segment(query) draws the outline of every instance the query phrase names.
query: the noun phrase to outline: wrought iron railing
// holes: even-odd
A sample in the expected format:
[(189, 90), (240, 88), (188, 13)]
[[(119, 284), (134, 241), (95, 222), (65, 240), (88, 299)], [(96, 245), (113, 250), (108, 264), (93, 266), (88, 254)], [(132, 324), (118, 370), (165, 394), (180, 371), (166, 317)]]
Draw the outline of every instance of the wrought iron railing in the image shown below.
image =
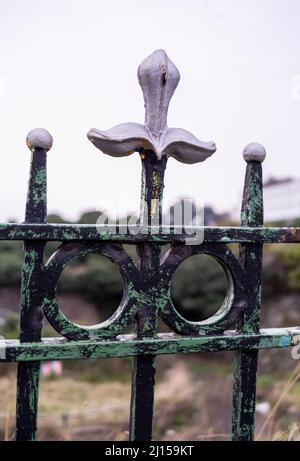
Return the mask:
[[(169, 102), (179, 80), (179, 72), (163, 50), (154, 53), (140, 65), (138, 75), (144, 94), (146, 113), (145, 126), (134, 123), (119, 125), (106, 132), (93, 129), (88, 134), (89, 139), (104, 153), (116, 156), (139, 152), (142, 163), (141, 221), (135, 226), (118, 226), (118, 232), (112, 232), (108, 225), (67, 225), (47, 223), (46, 156), (52, 145), (52, 137), (47, 131), (40, 129), (34, 130), (28, 135), (27, 144), (32, 153), (32, 159), (25, 222), (21, 224), (0, 224), (0, 240), (24, 240), (19, 340), (1, 340), (1, 362), (18, 362), (16, 428), (16, 440), (32, 440), (36, 439), (40, 368), (40, 362), (49, 360), (100, 359), (111, 357), (133, 357), (132, 394), (130, 420), (130, 440), (151, 440), (155, 376), (156, 355), (194, 353), (226, 350), (235, 351), (232, 440), (251, 440), (254, 436), (256, 381), (258, 351), (263, 348), (282, 348), (294, 345), (299, 339), (300, 328), (260, 329), (262, 255), (264, 243), (300, 243), (300, 228), (263, 228), (263, 207), (262, 162), (265, 157), (265, 149), (257, 144), (249, 144), (244, 151), (244, 158), (247, 163), (240, 227), (194, 227), (188, 233), (175, 225), (167, 227), (162, 224), (162, 202), (164, 175), (168, 157), (172, 156), (185, 164), (203, 161), (215, 151), (215, 143), (203, 143), (185, 130), (168, 128), (166, 122)], [(124, 293), (119, 308), (107, 321), (92, 327), (80, 326), (67, 319), (59, 308), (56, 293), (59, 278), (66, 265), (76, 258), (94, 253), (104, 256), (119, 266), (124, 282)], [(170, 285), (174, 272), (185, 259), (198, 254), (205, 254), (213, 257), (224, 269), (227, 280), (227, 294), (224, 302), (217, 313), (205, 321), (193, 322), (184, 319), (174, 307), (170, 294)], [(41, 339), (44, 315), (61, 337)], [(63, 242), (45, 265), (44, 252), (48, 241)], [(139, 257), (139, 266), (134, 262), (122, 244), (136, 245)], [(159, 316), (174, 333), (157, 333), (157, 320)], [(229, 247), (232, 242), (240, 244), (240, 258), (236, 257)], [(135, 322), (136, 334), (124, 335), (124, 330)], [(171, 247), (161, 258), (161, 248), (168, 243)], [(203, 241), (189, 243), (191, 238), (198, 238), (203, 232)]]

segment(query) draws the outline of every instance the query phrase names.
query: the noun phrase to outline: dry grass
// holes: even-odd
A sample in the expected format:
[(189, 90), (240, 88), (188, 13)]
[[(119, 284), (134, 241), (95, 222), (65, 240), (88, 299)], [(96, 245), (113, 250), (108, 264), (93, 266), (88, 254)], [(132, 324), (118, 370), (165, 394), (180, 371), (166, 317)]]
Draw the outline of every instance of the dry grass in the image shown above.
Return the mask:
[[(196, 368), (187, 360), (177, 359), (172, 362), (165, 361), (158, 376), (155, 399), (155, 415), (154, 440), (230, 440), (230, 434), (232, 391), (232, 376), (229, 369), (215, 362), (215, 366), (206, 367), (205, 362), (201, 368), (198, 361)], [(39, 439), (45, 440), (128, 440), (128, 425), (130, 405), (130, 383), (114, 381), (93, 383), (78, 380), (65, 376), (58, 379), (42, 379), (40, 391), (39, 410)], [(300, 419), (300, 386), (297, 384), (300, 378), (300, 363), (288, 378), (277, 380), (275, 384), (259, 387), (258, 392), (258, 401), (268, 400), (273, 408), (265, 417), (257, 413), (257, 440), (300, 440), (300, 428), (296, 421)], [(2, 440), (13, 439), (15, 410), (15, 374), (0, 378), (0, 392), (2, 396), (0, 410), (0, 430)]]

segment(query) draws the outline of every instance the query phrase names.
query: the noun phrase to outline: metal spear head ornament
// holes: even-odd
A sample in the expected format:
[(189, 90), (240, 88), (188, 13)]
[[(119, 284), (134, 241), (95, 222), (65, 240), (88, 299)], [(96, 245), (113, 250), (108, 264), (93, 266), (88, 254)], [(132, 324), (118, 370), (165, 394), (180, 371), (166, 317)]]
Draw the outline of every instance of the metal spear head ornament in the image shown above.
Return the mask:
[(88, 134), (89, 140), (104, 153), (116, 157), (127, 156), (135, 152), (140, 152), (144, 150), (152, 150), (156, 155), (158, 160), (162, 160), (163, 156), (172, 157), (184, 163), (191, 164), (203, 161), (217, 151), (214, 142), (202, 142), (189, 132), (179, 128), (167, 128), (167, 116), (170, 100), (180, 80), (179, 71), (168, 57), (164, 50), (157, 50), (143, 61), (138, 69), (138, 79), (143, 92), (145, 105), (145, 125), (134, 123), (124, 123), (116, 126), (106, 131), (101, 131), (97, 129), (91, 129)]

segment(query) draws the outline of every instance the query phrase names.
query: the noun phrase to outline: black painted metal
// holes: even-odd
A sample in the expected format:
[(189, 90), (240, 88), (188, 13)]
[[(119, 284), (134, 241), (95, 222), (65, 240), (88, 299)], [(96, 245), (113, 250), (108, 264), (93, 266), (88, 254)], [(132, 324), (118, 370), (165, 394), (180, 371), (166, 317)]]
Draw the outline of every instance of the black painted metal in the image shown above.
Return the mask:
[[(33, 342), (40, 342), (41, 336), (43, 315), (41, 305), (42, 307), (43, 292), (41, 288), (43, 282), (42, 279), (44, 252), (46, 242), (41, 241), (33, 242), (25, 242), (23, 251), (24, 257), (22, 275), (21, 304), (20, 321), (20, 343)], [(17, 380), (16, 439), (20, 441), (29, 440), (34, 440), (36, 436), (37, 426), (37, 415), (38, 395), (40, 372), (40, 362), (32, 362), (30, 363), (18, 363), (18, 369)], [(25, 223), (46, 223), (47, 217), (46, 174), (46, 166), (47, 154), (46, 150), (40, 149), (36, 149), (32, 155), (30, 177), (26, 207), (25, 219)], [(28, 272), (28, 267), (32, 267), (32, 272)]]
[[(238, 351), (235, 355), (234, 388), (233, 399), (233, 440), (244, 440), (248, 441), (254, 439), (255, 419), (256, 385), (256, 377), (258, 361), (258, 351)], [(246, 271), (247, 282), (245, 286), (247, 290), (249, 299), (243, 315), (238, 323), (238, 327), (239, 331), (249, 334), (256, 334), (259, 330), (261, 307), (261, 286), (262, 266), (263, 248), (261, 243), (249, 243), (240, 246), (240, 259)], [(261, 163), (252, 161), (247, 163), (245, 183), (242, 206), (241, 219), (241, 225), (254, 226), (263, 226), (263, 196), (262, 167)]]

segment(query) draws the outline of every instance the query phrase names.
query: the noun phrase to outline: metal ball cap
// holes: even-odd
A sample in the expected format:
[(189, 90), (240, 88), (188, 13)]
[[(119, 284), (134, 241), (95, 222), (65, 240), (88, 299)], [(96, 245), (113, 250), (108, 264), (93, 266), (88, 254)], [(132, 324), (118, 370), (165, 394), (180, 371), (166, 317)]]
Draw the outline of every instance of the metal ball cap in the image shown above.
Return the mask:
[(266, 151), (264, 147), (260, 144), (256, 143), (249, 143), (245, 148), (243, 152), (243, 156), (245, 161), (252, 161), (263, 162), (266, 156)]
[(27, 136), (26, 141), (28, 148), (33, 152), (37, 149), (42, 149), (46, 151), (50, 150), (53, 144), (53, 138), (51, 134), (46, 130), (42, 128), (36, 128), (31, 131)]

